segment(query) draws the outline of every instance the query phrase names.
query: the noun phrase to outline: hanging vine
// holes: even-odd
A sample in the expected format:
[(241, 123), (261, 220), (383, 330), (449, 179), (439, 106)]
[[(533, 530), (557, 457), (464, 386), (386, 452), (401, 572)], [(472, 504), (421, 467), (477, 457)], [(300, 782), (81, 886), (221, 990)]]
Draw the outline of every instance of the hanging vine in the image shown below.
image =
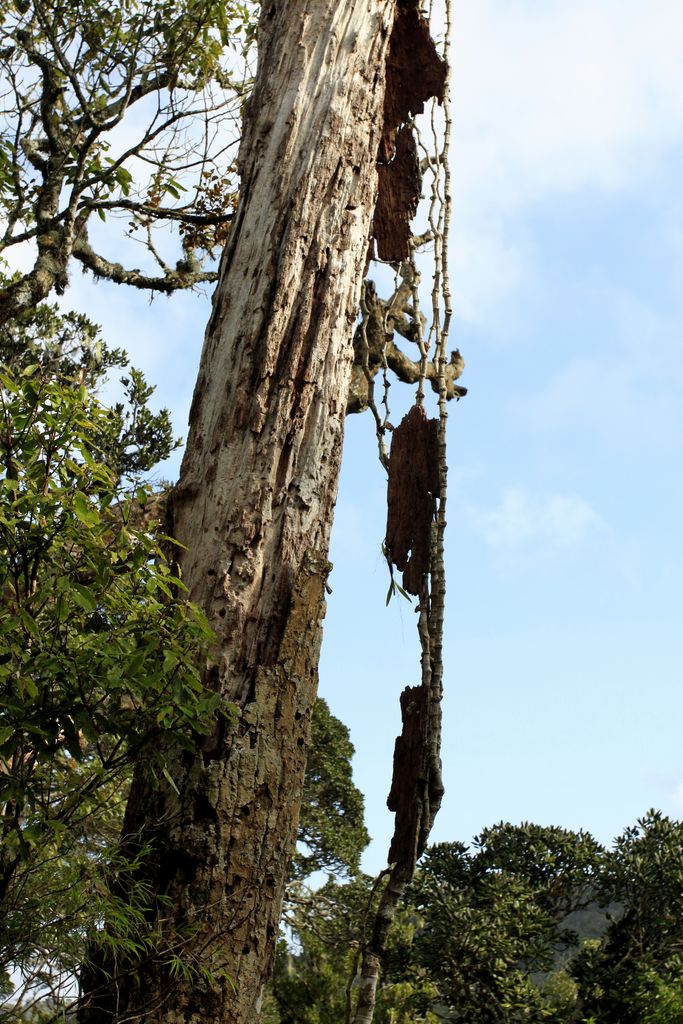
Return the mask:
[[(452, 311), (448, 269), (448, 239), (452, 202), (449, 156), (451, 121), (449, 88), (452, 0), (446, 0), (443, 44), (439, 53), (430, 35), (431, 9), (426, 20), (414, 0), (398, 0), (388, 66), (384, 132), (379, 156), (380, 182), (370, 255), (394, 266), (394, 291), (388, 299), (381, 299), (372, 280), (364, 283), (360, 320), (354, 344), (356, 354), (348, 411), (371, 410), (375, 423), (380, 461), (388, 473), (388, 515), (384, 549), (392, 577), (390, 596), (395, 588), (394, 569), (402, 572), (402, 591), (418, 598), (418, 632), (421, 650), (421, 681), (400, 693), (402, 731), (395, 744), (392, 781), (387, 803), (395, 818), (387, 868), (376, 881), (360, 953), (358, 997), (350, 1022), (372, 1024), (383, 950), (401, 896), (424, 849), (443, 795), (440, 752), (443, 675), (443, 629), (445, 598), (444, 537), (446, 522), (447, 476), (446, 430), (448, 402), (467, 393), (457, 382), (465, 366), (458, 350), (447, 350)], [(394, 430), (389, 418), (389, 369), (403, 382), (417, 384), (415, 404)], [(420, 272), (417, 256), (429, 245), (433, 254), (430, 322), (420, 311)], [(411, 234), (411, 221), (420, 211), (418, 199), (425, 182), (429, 185), (422, 234)], [(437, 397), (437, 416), (429, 419), (425, 407), (427, 382)], [(418, 348), (418, 359), (409, 358), (394, 340), (396, 334)], [(384, 384), (380, 413), (375, 395), (375, 379), (381, 370)], [(429, 99), (429, 114), (417, 121)]]

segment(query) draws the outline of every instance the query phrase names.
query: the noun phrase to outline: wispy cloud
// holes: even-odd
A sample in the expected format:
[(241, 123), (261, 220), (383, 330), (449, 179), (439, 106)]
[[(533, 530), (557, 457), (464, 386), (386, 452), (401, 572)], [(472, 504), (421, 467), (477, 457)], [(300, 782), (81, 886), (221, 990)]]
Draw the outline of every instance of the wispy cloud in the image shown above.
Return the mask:
[(499, 504), (489, 509), (466, 506), (465, 515), (471, 529), (488, 545), (500, 551), (519, 552), (532, 548), (536, 553), (576, 547), (595, 529), (601, 525), (600, 517), (585, 499), (575, 494), (533, 494), (522, 488), (510, 488), (505, 491)]
[(574, 437), (606, 442), (613, 448), (626, 448), (633, 452), (658, 450), (665, 451), (681, 448), (683, 413), (680, 401), (683, 373), (677, 357), (680, 331), (677, 316), (644, 306), (635, 296), (613, 289), (603, 288), (604, 317), (597, 329), (600, 336), (592, 351), (566, 353), (564, 363), (546, 377), (537, 389), (527, 395), (521, 408), (517, 402), (510, 413), (541, 433), (571, 431)]
[[(619, 190), (648, 180), (662, 151), (683, 141), (683, 6), (676, 0), (575, 0), (571, 4), (558, 0), (543, 3), (502, 0), (479, 0), (476, 4), (462, 5), (458, 13), (454, 61), (456, 224), (454, 239), (454, 268), (461, 316), (485, 317), (491, 302), (504, 296), (526, 272), (528, 259), (519, 240), (510, 236), (509, 217), (527, 205), (583, 189)], [(471, 252), (485, 251), (486, 259), (472, 261)]]

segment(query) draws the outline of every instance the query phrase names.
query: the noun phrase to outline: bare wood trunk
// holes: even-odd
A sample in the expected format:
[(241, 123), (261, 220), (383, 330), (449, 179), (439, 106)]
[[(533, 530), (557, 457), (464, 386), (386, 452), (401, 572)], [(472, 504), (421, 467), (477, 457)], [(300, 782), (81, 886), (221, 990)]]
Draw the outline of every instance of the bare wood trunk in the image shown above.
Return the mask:
[(185, 546), (181, 569), (192, 600), (205, 610), (217, 635), (217, 661), (209, 682), (238, 707), (236, 720), (217, 726), (200, 756), (170, 755), (177, 794), (167, 785), (152, 793), (141, 769), (134, 784), (126, 820), (126, 832), (155, 842), (151, 882), (160, 898), (156, 923), (170, 948), (212, 970), (214, 977), (174, 978), (156, 962), (117, 966), (114, 998), (101, 973), (84, 979), (90, 997), (82, 1021), (138, 1020), (156, 1024), (255, 1024), (276, 941), (283, 890), (296, 836), (311, 711), (315, 695), (330, 532), (337, 485), (352, 354), (352, 340), (377, 188), (376, 158), (381, 134), (387, 47), (394, 16), (394, 0), (273, 0), (262, 7), (258, 73), (240, 151), (242, 197), (223, 260), (192, 406), (187, 447), (173, 504), (173, 533)]

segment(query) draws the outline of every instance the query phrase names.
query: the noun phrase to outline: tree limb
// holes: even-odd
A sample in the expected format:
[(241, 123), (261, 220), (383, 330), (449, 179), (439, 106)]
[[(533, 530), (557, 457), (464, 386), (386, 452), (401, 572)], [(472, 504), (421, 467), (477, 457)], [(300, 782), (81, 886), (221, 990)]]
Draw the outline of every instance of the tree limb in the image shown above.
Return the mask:
[[(421, 314), (414, 309), (412, 288), (408, 279), (408, 275), (404, 275), (400, 284), (390, 299), (384, 300), (377, 296), (374, 283), (367, 279), (363, 286), (363, 322), (357, 327), (354, 339), (354, 363), (346, 414), (362, 412), (370, 406), (370, 382), (385, 365), (404, 383), (413, 384), (419, 381), (421, 372), (420, 361), (411, 359), (394, 342), (394, 332), (410, 341), (417, 342), (422, 333)], [(464, 362), (458, 350), (454, 350), (445, 369), (446, 398), (459, 400), (468, 390), (456, 383), (464, 370)], [(436, 361), (428, 360), (423, 374), (436, 394), (439, 390), (439, 373)]]
[(138, 269), (127, 270), (119, 263), (112, 262), (96, 253), (85, 237), (79, 237), (74, 242), (72, 255), (98, 278), (105, 278), (119, 284), (125, 284), (142, 289), (164, 293), (193, 288), (201, 284), (215, 282), (218, 278), (217, 271), (196, 271), (180, 268), (161, 276), (152, 276), (144, 274)]

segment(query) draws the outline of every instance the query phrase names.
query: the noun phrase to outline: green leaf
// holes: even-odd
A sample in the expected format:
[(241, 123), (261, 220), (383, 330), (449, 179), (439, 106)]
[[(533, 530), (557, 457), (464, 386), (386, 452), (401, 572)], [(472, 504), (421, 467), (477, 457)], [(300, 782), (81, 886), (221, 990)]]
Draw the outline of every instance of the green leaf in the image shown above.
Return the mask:
[(95, 469), (96, 464), (92, 454), (87, 446), (80, 446), (79, 450), (82, 457), (87, 466), (91, 469)]
[(170, 785), (177, 795), (180, 795), (176, 784), (166, 766), (162, 764), (162, 772), (164, 776)]
[(20, 607), (18, 610), (19, 617), (22, 623), (29, 633), (36, 639), (40, 639), (41, 635), (40, 629), (32, 615), (24, 608)]
[(93, 527), (99, 524), (100, 518), (100, 514), (84, 493), (80, 491), (76, 491), (73, 498), (73, 508), (76, 515), (86, 526)]
[(97, 606), (98, 601), (89, 588), (73, 580), (72, 585), (72, 595), (77, 604), (87, 612), (93, 612)]

